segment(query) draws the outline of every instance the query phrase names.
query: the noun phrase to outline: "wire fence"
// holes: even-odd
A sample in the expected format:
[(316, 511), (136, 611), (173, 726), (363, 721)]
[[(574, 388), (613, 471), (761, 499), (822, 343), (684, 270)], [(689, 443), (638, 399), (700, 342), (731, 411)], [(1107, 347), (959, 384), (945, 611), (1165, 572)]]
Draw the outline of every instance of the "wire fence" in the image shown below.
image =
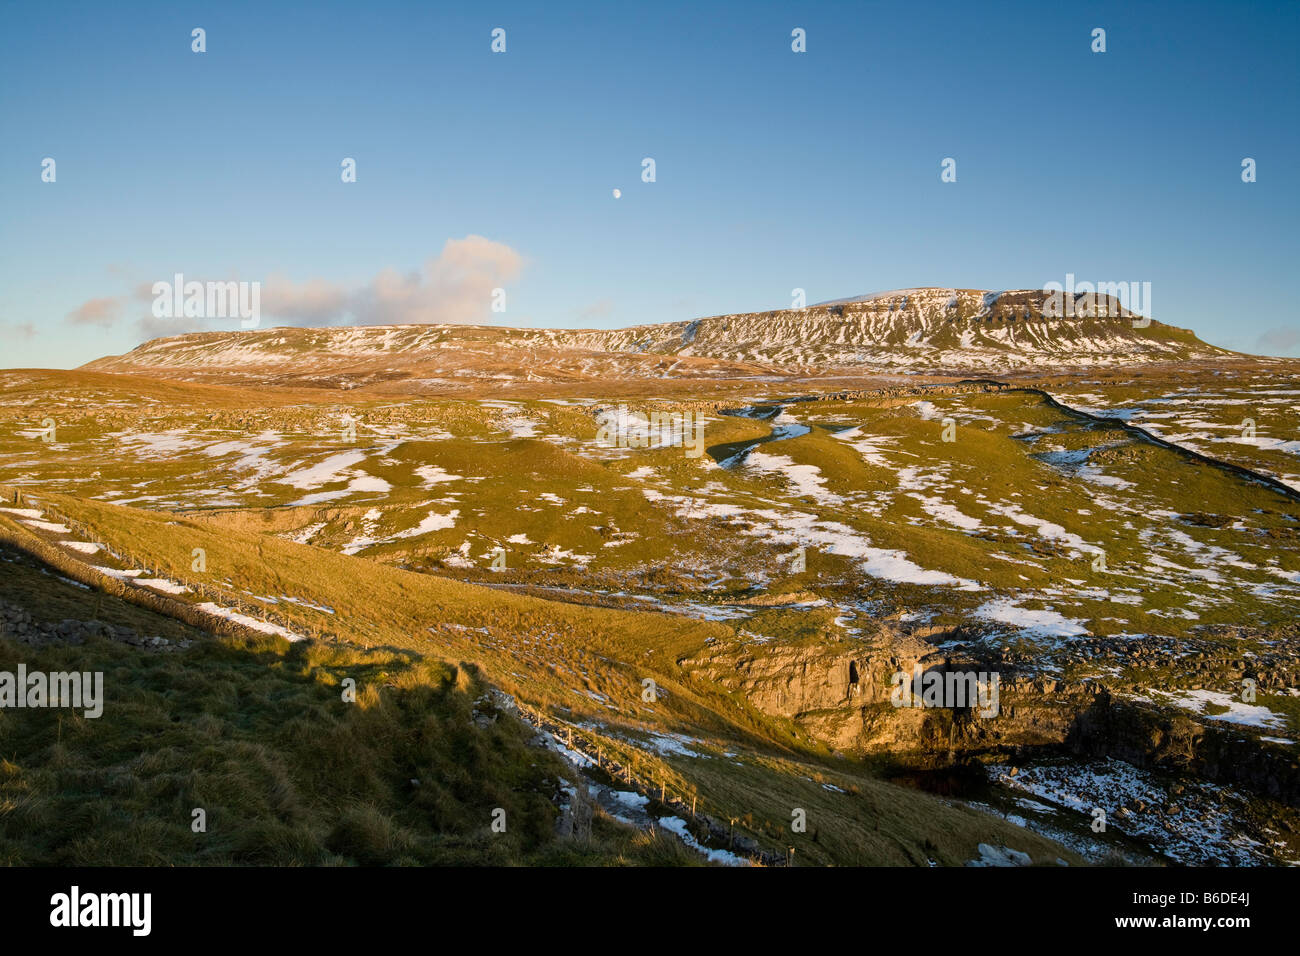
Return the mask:
[[(547, 733), (558, 742), (563, 736), (565, 748), (589, 761), (614, 780), (621, 781), (631, 789), (686, 821), (689, 831), (704, 849), (708, 849), (707, 841), (717, 840), (723, 830), (721, 822), (705, 813), (697, 791), (675, 793), (661, 776), (658, 780), (648, 779), (600, 746), (598, 737), (573, 733), (573, 727), (553, 719), (543, 712), (515, 699), (515, 703), (523, 719), (540, 731)], [(735, 850), (735, 818), (727, 818), (730, 825), (726, 829), (729, 851), (761, 866), (790, 866), (793, 862), (785, 856), (760, 850), (747, 850), (742, 854)]]
[[(191, 575), (161, 573), (171, 562), (140, 549), (105, 544), (94, 527), (55, 508), (43, 497), (30, 498), (21, 489), (0, 487), (0, 497), (19, 508), (39, 506), (43, 519), (67, 528), (68, 532), (98, 547), (128, 567), (152, 578), (177, 584), (221, 609), (319, 641), (343, 641), (339, 634), (314, 626), (308, 621), (286, 619), (265, 606), (248, 602), (237, 594)], [(601, 746), (598, 737), (574, 733), (572, 726), (555, 721), (542, 711), (515, 700), (521, 718), (557, 741), (564, 736), (566, 749), (592, 763), (599, 770), (684, 820), (693, 836), (705, 850), (725, 830), (731, 852), (735, 853), (735, 818), (727, 829), (703, 811), (698, 792), (675, 792), (663, 777), (650, 780), (612, 751)], [(46, 540), (34, 534), (14, 535), (0, 525), (0, 539), (85, 582), (193, 623), (195, 615), (208, 622), (206, 629), (219, 634), (257, 629), (227, 616), (208, 611), (194, 603), (177, 601), (174, 595), (156, 593), (121, 573), (89, 563)], [(745, 849), (743, 856), (756, 865), (783, 866), (793, 862), (786, 857), (760, 850)], [(174, 605), (179, 605), (190, 613), (176, 615)], [(651, 829), (657, 827), (652, 815)]]

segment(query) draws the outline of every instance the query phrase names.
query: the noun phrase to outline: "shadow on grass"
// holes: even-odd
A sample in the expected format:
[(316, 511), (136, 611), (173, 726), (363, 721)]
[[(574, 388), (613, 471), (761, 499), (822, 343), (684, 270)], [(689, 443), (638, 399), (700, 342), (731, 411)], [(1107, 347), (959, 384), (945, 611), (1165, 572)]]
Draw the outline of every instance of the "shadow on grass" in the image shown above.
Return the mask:
[[(0, 709), (0, 863), (11, 865), (438, 865), (510, 865), (536, 863), (662, 863), (681, 854), (604, 820), (587, 841), (558, 840), (553, 833), (564, 766), (553, 754), (527, 745), (532, 730), (480, 700), (486, 688), (472, 667), (425, 659), (410, 651), (298, 643), (271, 638), (210, 638), (184, 652), (148, 653), (95, 637), (80, 645), (32, 647), (0, 638), (0, 671), (103, 671), (104, 713), (94, 720), (71, 708)], [(493, 814), (504, 809), (505, 832), (492, 832)]]

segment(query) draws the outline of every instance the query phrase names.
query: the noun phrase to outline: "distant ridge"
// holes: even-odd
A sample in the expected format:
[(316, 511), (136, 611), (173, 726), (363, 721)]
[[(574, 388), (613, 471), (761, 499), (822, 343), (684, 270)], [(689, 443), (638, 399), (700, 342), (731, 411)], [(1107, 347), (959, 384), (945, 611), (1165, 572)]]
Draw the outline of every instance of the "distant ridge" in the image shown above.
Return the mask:
[(680, 377), (731, 378), (836, 370), (891, 373), (990, 374), (1033, 368), (1080, 368), (1235, 358), (1237, 354), (1202, 342), (1193, 332), (1136, 316), (1110, 295), (1066, 302), (1067, 315), (1056, 317), (1043, 290), (992, 291), (946, 288), (890, 290), (802, 308), (717, 316), (609, 330), (524, 329), (493, 326), (427, 325), (308, 328), (289, 327), (197, 333), (152, 340), (123, 355), (98, 359), (83, 368), (194, 380), (323, 385), (363, 384), (400, 378), (468, 384), (474, 380), (567, 381)]

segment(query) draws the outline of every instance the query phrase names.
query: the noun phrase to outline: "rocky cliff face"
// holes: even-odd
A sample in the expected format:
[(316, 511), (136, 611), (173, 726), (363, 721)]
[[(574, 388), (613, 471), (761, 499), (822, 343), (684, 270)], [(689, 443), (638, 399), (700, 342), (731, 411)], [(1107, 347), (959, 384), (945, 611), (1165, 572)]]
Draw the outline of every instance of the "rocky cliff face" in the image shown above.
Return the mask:
[[(1089, 757), (1112, 757), (1136, 765), (1233, 784), (1280, 803), (1300, 807), (1300, 763), (1282, 746), (1267, 744), (1220, 727), (1116, 697), (1101, 681), (1071, 682), (1020, 671), (996, 650), (974, 652), (977, 644), (954, 650), (952, 633), (900, 632), (886, 626), (870, 639), (781, 647), (736, 644), (683, 663), (687, 668), (746, 696), (762, 712), (792, 720), (811, 735), (845, 753), (857, 756), (889, 755), (897, 763), (928, 769), (976, 758), (1002, 754), (1030, 757), (1051, 751)], [(922, 673), (979, 672), (999, 674), (998, 714), (983, 717), (973, 708), (898, 707), (891, 700), (895, 673), (914, 674), (918, 668)]]
[[(1093, 707), (1099, 688), (1019, 674), (1011, 664), (997, 657), (982, 658), (937, 647), (921, 636), (884, 629), (871, 640), (787, 647), (741, 645), (723, 649), (683, 664), (728, 688), (745, 694), (761, 711), (793, 720), (810, 734), (847, 753), (862, 755), (886, 753), (924, 764), (942, 763), (959, 756), (1066, 744), (1079, 714)], [(950, 708), (894, 705), (895, 673), (914, 674), (998, 674), (997, 716), (980, 716), (978, 705)]]
[(936, 371), (1011, 369), (1045, 364), (1092, 365), (1213, 358), (1232, 354), (1199, 341), (1193, 333), (1141, 318), (1112, 295), (1050, 296), (1039, 290), (997, 292), (931, 288), (906, 290), (788, 310), (722, 316), (686, 322), (601, 332), (568, 333), (581, 347), (611, 351), (634, 350), (801, 367), (858, 367)]

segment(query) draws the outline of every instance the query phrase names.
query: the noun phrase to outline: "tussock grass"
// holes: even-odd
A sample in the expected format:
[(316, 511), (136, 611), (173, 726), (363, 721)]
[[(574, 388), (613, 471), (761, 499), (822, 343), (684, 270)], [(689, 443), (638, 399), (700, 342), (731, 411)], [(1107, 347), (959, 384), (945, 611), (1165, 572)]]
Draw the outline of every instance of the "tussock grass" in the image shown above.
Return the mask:
[[(976, 843), (991, 841), (1045, 855), (1051, 844), (1000, 820), (959, 811), (930, 796), (870, 779), (785, 720), (760, 713), (745, 699), (693, 674), (678, 663), (700, 652), (708, 639), (735, 640), (724, 624), (560, 603), (422, 575), (285, 541), (220, 529), (196, 521), (52, 495), (51, 504), (153, 560), (161, 573), (185, 574), (191, 547), (205, 547), (210, 574), (232, 588), (263, 594), (289, 594), (333, 608), (352, 634), (374, 646), (365, 650), (342, 644), (214, 641), (198, 651), (201, 661), (240, 646), (250, 682), (288, 680), (320, 697), (295, 702), (296, 693), (269, 694), (273, 708), (243, 713), (244, 704), (263, 695), (224, 680), (213, 687), (203, 671), (164, 661), (148, 666), (165, 670), (120, 675), (122, 684), (143, 695), (162, 693), (167, 680), (180, 684), (169, 693), (193, 695), (192, 721), (173, 721), (141, 704), (150, 735), (99, 748), (122, 759), (167, 743), (175, 733), (227, 735), (225, 721), (236, 721), (247, 733), (234, 755), (213, 744), (199, 750), (215, 763), (201, 763), (230, 786), (213, 784), (219, 804), (250, 786), (259, 795), (256, 830), (274, 835), (275, 854), (312, 846), (311, 862), (368, 862), (381, 858), (410, 862), (514, 862), (542, 852), (542, 793), (512, 790), (523, 819), (509, 844), (485, 842), (476, 835), (484, 799), (507, 799), (500, 786), (487, 797), (473, 787), (523, 772), (514, 762), (496, 763), (483, 739), (436, 714), (455, 705), (462, 716), (470, 694), (455, 688), (463, 667), (442, 672), (436, 660), (466, 661), (509, 693), (565, 723), (584, 728), (595, 748), (633, 770), (644, 786), (664, 782), (676, 797), (697, 794), (701, 811), (716, 819), (749, 818), (737, 826), (769, 847), (781, 838), (773, 827), (807, 796), (806, 779), (831, 769), (900, 808), (885, 828), (887, 841), (913, 848), (909, 853), (880, 854), (881, 845), (846, 836), (867, 824), (872, 806), (844, 798), (817, 832), (828, 845), (810, 857), (844, 865), (919, 861), (939, 819), (954, 832), (950, 859), (974, 857)], [(391, 813), (384, 824), (371, 808), (401, 797), (401, 781), (414, 776), (423, 782), (414, 805), (462, 835), (435, 845), (409, 835), (419, 830), (409, 813)], [(662, 755), (629, 743), (647, 732), (684, 733), (740, 760)], [(306, 794), (337, 795), (339, 790), (368, 796), (355, 802), (333, 801), (328, 832), (295, 830), (300, 816), (314, 817)], [(286, 785), (297, 778), (258, 749), (291, 739), (312, 787)], [(340, 716), (336, 703), (344, 675), (358, 680), (359, 702)], [(171, 745), (177, 760), (167, 771), (179, 774), (186, 753), (200, 744), (188, 737)], [(224, 860), (266, 860), (243, 843), (226, 847)], [(752, 761), (766, 762), (751, 787), (730, 781)], [(58, 751), (41, 751), (32, 758), (43, 773), (64, 759)], [(308, 608), (281, 603), (280, 613), (306, 621), (322, 615)], [(661, 694), (652, 705), (641, 700), (642, 680), (653, 677)], [(385, 760), (352, 755), (382, 741)], [(45, 784), (49, 795), (68, 790), (69, 780), (55, 777)], [(423, 745), (436, 746), (426, 770), (415, 760)], [(168, 818), (169, 833), (188, 824)], [(509, 739), (492, 740), (511, 754)], [(422, 785), (430, 773), (440, 786)]]
[[(565, 766), (552, 754), (526, 744), (532, 731), (506, 716), (485, 729), (474, 725), (471, 713), (484, 685), (474, 670), (405, 653), (289, 643), (277, 638), (239, 640), (224, 638), (205, 642), (182, 654), (148, 655), (98, 639), (77, 647), (24, 648), (0, 639), (0, 670), (14, 670), (20, 660), (31, 670), (103, 670), (107, 699), (103, 716), (93, 720), (67, 709), (0, 710), (0, 862), (8, 865), (389, 864), (662, 863), (670, 851), (624, 827), (603, 821), (591, 839), (570, 845), (554, 837), (555, 804)], [(357, 703), (344, 703), (339, 687), (346, 676), (358, 682)], [(489, 825), (495, 808), (506, 810), (507, 832), (492, 833)], [(206, 811), (206, 833), (191, 830), (194, 808)]]

